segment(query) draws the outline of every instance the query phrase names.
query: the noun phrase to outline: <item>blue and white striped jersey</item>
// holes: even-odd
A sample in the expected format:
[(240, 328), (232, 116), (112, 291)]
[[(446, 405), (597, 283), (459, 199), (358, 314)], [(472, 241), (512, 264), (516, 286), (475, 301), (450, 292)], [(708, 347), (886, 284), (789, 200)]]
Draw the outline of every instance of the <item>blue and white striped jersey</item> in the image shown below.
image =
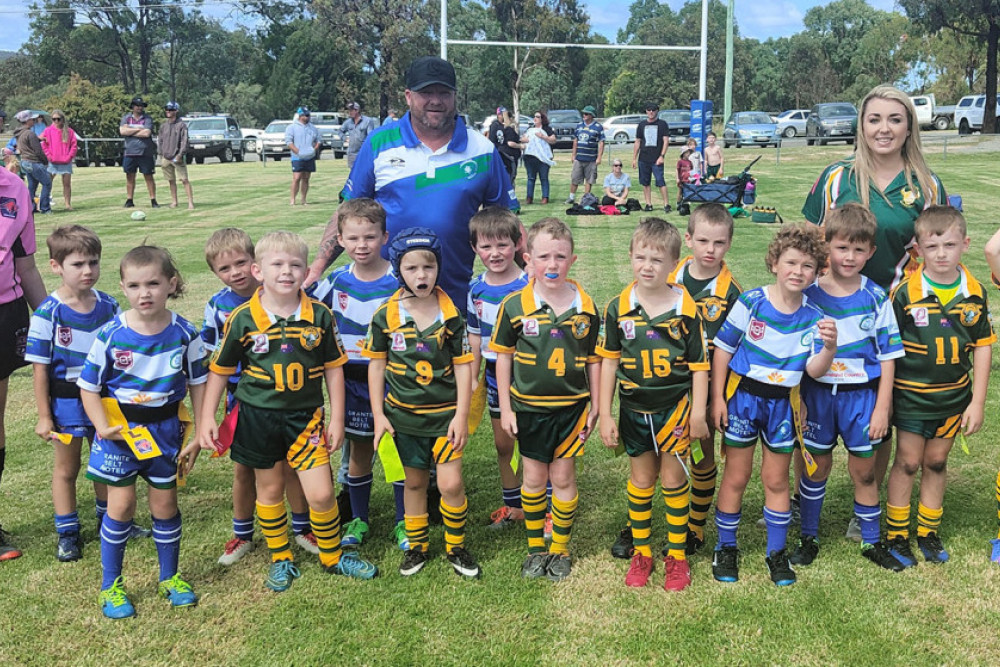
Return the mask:
[(529, 283), (526, 275), (523, 271), (515, 280), (503, 285), (491, 285), (486, 282), (487, 271), (484, 273), (472, 279), (470, 283), (467, 307), (467, 318), (466, 323), (468, 334), (481, 336), (481, 346), (482, 357), (489, 361), (496, 361), (496, 353), (489, 349), (489, 344), (502, 301), (509, 295), (520, 290)]
[(323, 303), (332, 310), (339, 333), (350, 364), (362, 364), (367, 366), (369, 361), (360, 354), (375, 312), (399, 287), (399, 282), (390, 265), (382, 277), (374, 281), (362, 281), (356, 277), (353, 270), (354, 262), (334, 270), (323, 280), (316, 283), (309, 294), (315, 299)]
[[(210, 298), (205, 308), (203, 326), (200, 334), (207, 356), (215, 350), (222, 339), (225, 323), (229, 316), (237, 307), (250, 300), (250, 297), (242, 297), (234, 291), (227, 285)], [(229, 377), (229, 391), (234, 391), (239, 381), (240, 373), (238, 368), (235, 373)]]
[(101, 329), (87, 357), (85, 365), (77, 383), (81, 389), (94, 392), (105, 392), (120, 403), (156, 407), (183, 401), (188, 384), (197, 385), (206, 382), (208, 370), (204, 362), (206, 356), (203, 342), (194, 326), (176, 313), (172, 313), (171, 323), (161, 332), (152, 336), (143, 335), (128, 327), (125, 314), (118, 315)]
[(40, 304), (31, 317), (25, 356), (25, 361), (49, 365), (49, 380), (75, 382), (83, 369), (85, 361), (99, 330), (120, 312), (119, 304), (112, 296), (97, 290), (93, 290), (96, 300), (93, 310), (88, 313), (80, 313), (63, 302), (55, 291)]
[(900, 334), (892, 307), (887, 294), (871, 280), (863, 275), (861, 287), (853, 294), (843, 297), (836, 297), (827, 293), (816, 282), (804, 291), (810, 302), (836, 321), (838, 345), (837, 353), (829, 371), (816, 381), (831, 384), (862, 384), (881, 377), (881, 362), (904, 356)]
[(737, 374), (766, 384), (793, 387), (799, 384), (809, 358), (822, 349), (822, 341), (816, 332), (816, 324), (825, 316), (804, 294), (801, 307), (792, 314), (781, 313), (771, 303), (768, 295), (769, 285), (744, 292), (737, 301), (715, 339), (715, 345), (733, 355), (729, 368)]

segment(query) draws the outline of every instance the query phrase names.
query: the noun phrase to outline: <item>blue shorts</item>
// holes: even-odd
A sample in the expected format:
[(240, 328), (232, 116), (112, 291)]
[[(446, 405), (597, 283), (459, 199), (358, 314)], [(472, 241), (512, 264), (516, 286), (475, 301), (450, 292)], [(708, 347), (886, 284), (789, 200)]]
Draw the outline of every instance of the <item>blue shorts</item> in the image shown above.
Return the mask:
[(359, 439), (371, 439), (374, 434), (374, 424), (368, 385), (367, 380), (363, 382), (355, 379), (345, 379), (345, 430), (348, 438)]
[(162, 455), (151, 459), (138, 460), (125, 441), (112, 440), (96, 437), (91, 447), (86, 476), (93, 481), (121, 487), (134, 485), (137, 477), (143, 477), (151, 487), (162, 489), (176, 488), (177, 468), (177, 460), (183, 435), (183, 428), (179, 419), (175, 416), (162, 421), (145, 425), (150, 431), (161, 450)]
[(155, 161), (153, 157), (144, 155), (138, 156), (130, 156), (126, 155), (123, 159), (122, 164), (123, 171), (126, 173), (134, 173), (137, 171), (145, 175), (152, 175), (155, 170)]
[(496, 361), (487, 361), (485, 366), (484, 375), (484, 382), (486, 383), (487, 403), (491, 419), (500, 419), (500, 412), (496, 374)]
[[(842, 439), (845, 447), (851, 455), (866, 458), (873, 455), (881, 441), (872, 441), (868, 435), (877, 395), (874, 384), (852, 385), (833, 385), (804, 380), (802, 384), (802, 399), (808, 412), (803, 437), (805, 447), (812, 454), (831, 454), (839, 435)], [(833, 393), (833, 387), (837, 387), (837, 392)]]
[(58, 398), (52, 397), (50, 401), (51, 409), (56, 432), (69, 434), (75, 437), (85, 437), (93, 441), (95, 430), (86, 414), (80, 399), (74, 398)]
[(665, 187), (664, 168), (663, 164), (657, 165), (653, 162), (647, 162), (637, 161), (638, 171), (638, 178), (640, 185), (645, 187), (650, 186), (652, 178), (650, 177), (655, 176), (655, 182), (657, 187)]
[(754, 395), (739, 387), (727, 403), (728, 423), (723, 438), (724, 445), (740, 448), (753, 447), (760, 436), (767, 448), (776, 453), (791, 453), (796, 442), (794, 422), (790, 399), (786, 397), (776, 398), (767, 398)]
[(311, 173), (316, 171), (316, 158), (308, 158), (310, 159), (298, 160), (295, 159), (291, 160), (292, 172), (295, 173)]

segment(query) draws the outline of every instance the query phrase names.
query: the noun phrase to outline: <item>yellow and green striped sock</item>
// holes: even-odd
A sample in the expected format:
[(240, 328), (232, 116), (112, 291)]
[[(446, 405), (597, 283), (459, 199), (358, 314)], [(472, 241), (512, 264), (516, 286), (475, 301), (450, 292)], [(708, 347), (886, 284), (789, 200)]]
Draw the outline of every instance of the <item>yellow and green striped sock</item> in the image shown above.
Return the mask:
[(340, 561), (342, 554), (341, 548), (340, 519), (338, 506), (335, 502), (332, 508), (325, 512), (319, 512), (310, 508), (310, 524), (320, 552), (319, 559), (323, 566), (328, 567), (334, 565)]
[(416, 516), (404, 515), (406, 533), (411, 549), (416, 549), (425, 553), (428, 551), (429, 542), (428, 513)]
[(264, 505), (258, 502), (256, 506), (259, 525), (264, 536), (273, 561), (294, 560), (288, 541), (287, 526), (287, 515), (284, 502), (273, 505)]
[(709, 469), (703, 470), (696, 468), (691, 468), (690, 516), (689, 514), (688, 529), (704, 542), (704, 531), (714, 495), (718, 469), (714, 463)]
[(943, 508), (932, 509), (925, 506), (921, 503), (918, 503), (917, 526), (917, 537), (925, 537), (931, 533), (939, 533), (943, 512)]
[(662, 494), (666, 507), (666, 517), (668, 525), (668, 556), (678, 560), (686, 560), (685, 550), (689, 517), (689, 502), (690, 484), (686, 482), (679, 487), (662, 489)]
[(910, 505), (899, 507), (886, 503), (887, 540), (891, 541), (897, 537), (909, 538), (910, 513), (911, 509)]
[(554, 554), (568, 554), (568, 546), (579, 498), (578, 494), (568, 501), (562, 501), (553, 493), (552, 502), (552, 522), (553, 526), (550, 552)]
[(652, 501), (656, 486), (643, 489), (635, 486), (630, 479), (627, 484), (628, 509), (630, 525), (632, 530), (633, 546), (636, 552), (647, 557), (652, 557), (650, 544), (651, 540)]
[(447, 553), (451, 554), (454, 549), (464, 546), (465, 528), (468, 510), (468, 503), (467, 498), (463, 498), (462, 504), (458, 507), (449, 506), (442, 497), (440, 504), (440, 508), (443, 520), (445, 531), (445, 537)]
[(529, 553), (540, 553), (546, 551), (544, 532), (545, 517), (547, 506), (547, 495), (545, 490), (535, 493), (528, 493), (522, 486), (521, 495), (522, 507), (525, 517), (525, 525), (527, 536)]

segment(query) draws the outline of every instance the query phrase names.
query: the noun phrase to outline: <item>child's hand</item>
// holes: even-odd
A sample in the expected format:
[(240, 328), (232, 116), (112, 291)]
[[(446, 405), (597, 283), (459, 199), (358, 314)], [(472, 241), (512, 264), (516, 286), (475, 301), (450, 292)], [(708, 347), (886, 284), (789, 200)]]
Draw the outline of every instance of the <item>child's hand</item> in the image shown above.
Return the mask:
[(194, 466), (198, 456), (202, 448), (197, 440), (192, 440), (179, 454), (178, 459), (185, 462), (184, 473), (186, 475), (190, 473)]
[(97, 429), (97, 435), (104, 439), (111, 440), (125, 440), (121, 434), (123, 426), (119, 425), (117, 426), (108, 426), (102, 429)]
[(594, 429), (597, 424), (599, 416), (597, 410), (591, 410), (588, 415), (585, 426), (581, 431), (578, 437), (579, 442), (585, 442)]
[(51, 439), (51, 434), (54, 430), (55, 426), (54, 421), (50, 418), (44, 418), (40, 417), (35, 428), (35, 434), (43, 440), (48, 441)]
[(516, 439), (518, 430), (517, 427), (516, 414), (512, 411), (507, 411), (501, 410), (501, 427), (505, 433), (506, 433), (512, 438)]
[(715, 399), (712, 404), (712, 423), (716, 430), (719, 431), (724, 432), (728, 424), (728, 408), (725, 400), (721, 399)]
[(468, 437), (468, 419), (460, 419), (457, 415), (451, 420), (448, 430), (447, 437), (452, 446), (453, 450), (457, 453), (461, 452), (467, 443)]
[(963, 414), (961, 426), (966, 435), (971, 435), (980, 430), (983, 424), (984, 414), (983, 407), (972, 402)]
[(343, 423), (334, 423), (332, 420), (327, 426), (325, 435), (326, 441), (326, 450), (331, 453), (339, 450), (342, 446), (345, 435), (345, 429)]
[(874, 441), (882, 439), (888, 434), (889, 430), (890, 410), (886, 410), (874, 409), (869, 426), (869, 436), (870, 440)]
[(192, 442), (192, 446), (197, 445), (200, 449), (216, 451), (220, 450), (218, 443), (218, 427), (214, 419), (206, 419), (203, 423), (198, 425), (196, 436)]
[(693, 416), (690, 422), (689, 427), (690, 430), (689, 435), (691, 440), (701, 440), (707, 438), (709, 435), (709, 430), (707, 422), (704, 416), (698, 417)]
[(373, 417), (373, 429), (374, 430), (373, 441), (374, 450), (377, 450), (380, 442), (384, 434), (387, 432), (394, 437), (395, 432), (391, 424), (383, 413)]
[(837, 349), (837, 332), (835, 320), (831, 318), (824, 318), (818, 322), (817, 326), (818, 332), (825, 348), (835, 350)]
[(618, 435), (619, 437), (617, 426), (612, 418), (607, 418), (600, 421), (600, 436), (605, 447), (612, 449), (616, 448), (618, 445)]

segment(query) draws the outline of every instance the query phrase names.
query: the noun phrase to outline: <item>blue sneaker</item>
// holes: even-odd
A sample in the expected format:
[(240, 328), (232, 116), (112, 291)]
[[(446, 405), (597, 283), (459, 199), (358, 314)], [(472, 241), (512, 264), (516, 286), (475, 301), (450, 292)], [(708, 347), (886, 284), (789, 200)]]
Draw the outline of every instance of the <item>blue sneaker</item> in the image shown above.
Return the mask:
[(914, 567), (917, 563), (908, 539), (901, 536), (897, 536), (888, 542), (890, 554), (906, 568)]
[(348, 552), (343, 554), (339, 562), (331, 566), (324, 568), (328, 573), (341, 575), (346, 577), (365, 580), (369, 580), (375, 578), (378, 574), (378, 568), (373, 564), (363, 559), (354, 552)]
[(70, 533), (59, 535), (57, 545), (57, 560), (61, 562), (70, 562), (80, 560), (82, 556), (82, 542), (79, 532)]
[(990, 541), (991, 549), (991, 554), (990, 561), (996, 564), (1000, 564), (1000, 538), (995, 538)]
[(193, 591), (192, 587), (180, 577), (179, 572), (169, 579), (159, 582), (158, 589), (159, 596), (169, 600), (173, 607), (182, 607), (195, 606), (198, 601), (198, 597)]
[(281, 560), (272, 563), (265, 585), (274, 592), (282, 592), (288, 590), (295, 579), (300, 577), (301, 573), (292, 560)]
[(932, 532), (925, 536), (917, 538), (918, 546), (927, 562), (936, 563), (946, 563), (950, 558), (949, 553), (945, 550), (937, 533)]
[(345, 525), (341, 542), (341, 547), (356, 547), (362, 544), (369, 530), (369, 526), (366, 522), (359, 518), (355, 518)]
[(135, 609), (125, 592), (123, 577), (119, 576), (113, 583), (111, 588), (101, 591), (99, 597), (103, 615), (108, 618), (113, 619), (119, 619), (131, 617), (135, 615)]

